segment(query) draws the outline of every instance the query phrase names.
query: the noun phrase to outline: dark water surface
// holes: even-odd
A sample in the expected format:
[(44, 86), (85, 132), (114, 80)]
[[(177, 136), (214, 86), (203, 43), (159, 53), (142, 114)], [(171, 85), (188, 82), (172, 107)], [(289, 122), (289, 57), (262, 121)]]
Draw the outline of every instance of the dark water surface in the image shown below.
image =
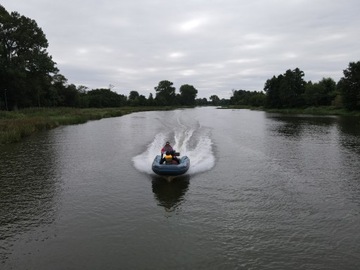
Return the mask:
[[(99, 120), (80, 125), (62, 127), (36, 135), (20, 143), (0, 147), (0, 269), (270, 269), (360, 269), (360, 119), (347, 117), (286, 116), (246, 110), (218, 110), (214, 108), (198, 108), (166, 112), (141, 112), (117, 118)], [(166, 140), (170, 140), (181, 154), (189, 156), (192, 164), (188, 174), (168, 181), (153, 174), (151, 170), (152, 160)]]

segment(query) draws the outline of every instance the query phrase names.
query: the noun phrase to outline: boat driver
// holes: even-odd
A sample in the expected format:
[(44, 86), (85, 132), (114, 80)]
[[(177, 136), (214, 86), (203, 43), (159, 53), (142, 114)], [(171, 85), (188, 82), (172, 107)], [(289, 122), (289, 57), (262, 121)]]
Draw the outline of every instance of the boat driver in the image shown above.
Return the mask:
[(165, 156), (160, 160), (160, 164), (163, 164), (165, 162), (167, 164), (179, 164), (179, 159), (175, 156), (174, 155), (174, 151), (166, 151)]
[(163, 156), (163, 154), (164, 154), (168, 151), (172, 152), (173, 151), (174, 151), (172, 147), (169, 142), (168, 140), (165, 145), (161, 150), (161, 156)]

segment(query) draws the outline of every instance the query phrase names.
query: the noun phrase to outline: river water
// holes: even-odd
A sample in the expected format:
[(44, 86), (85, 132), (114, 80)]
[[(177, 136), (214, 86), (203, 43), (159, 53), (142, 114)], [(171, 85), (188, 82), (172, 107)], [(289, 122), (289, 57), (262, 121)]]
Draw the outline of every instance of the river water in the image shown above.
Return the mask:
[[(287, 116), (247, 110), (221, 110), (214, 108), (196, 108), (163, 112), (142, 112), (115, 118), (104, 119), (79, 125), (61, 127), (35, 135), (20, 143), (0, 147), (0, 269), (266, 269), (360, 269), (360, 118), (345, 117)], [(151, 172), (151, 162), (167, 139), (179, 153), (190, 157), (191, 167), (186, 175), (172, 179), (161, 178)]]

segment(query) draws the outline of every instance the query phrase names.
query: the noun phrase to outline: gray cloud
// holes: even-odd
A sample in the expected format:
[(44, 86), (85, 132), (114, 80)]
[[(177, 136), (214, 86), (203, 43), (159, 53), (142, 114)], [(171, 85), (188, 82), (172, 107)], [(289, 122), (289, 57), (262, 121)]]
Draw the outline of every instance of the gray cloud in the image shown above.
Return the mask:
[(115, 86), (114, 90), (127, 96), (130, 90), (136, 90), (147, 97), (159, 82), (164, 79), (172, 81), (177, 89), (183, 84), (191, 84), (199, 90), (198, 96), (208, 98), (214, 94), (226, 98), (230, 97), (233, 89), (262, 90), (266, 80), (287, 70), (298, 67), (305, 72), (305, 80), (319, 81), (324, 77), (330, 77), (337, 81), (350, 62), (360, 60), (360, 41), (357, 36), (360, 31), (360, 3), (356, 0), (258, 0), (252, 1), (230, 0), (195, 0), (187, 1), (147, 0), (97, 1), (62, 0), (53, 3), (43, 0), (3, 0), (2, 5), (9, 11), (17, 11), (21, 14), (36, 20), (47, 36), (50, 45), (48, 50), (63, 75), (72, 83), (93, 88)]

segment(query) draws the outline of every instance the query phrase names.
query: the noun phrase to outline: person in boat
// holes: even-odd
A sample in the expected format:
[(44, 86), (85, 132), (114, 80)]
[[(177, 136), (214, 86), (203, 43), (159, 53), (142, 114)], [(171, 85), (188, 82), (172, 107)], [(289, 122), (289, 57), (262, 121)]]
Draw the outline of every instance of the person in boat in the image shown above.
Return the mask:
[(168, 151), (174, 151), (172, 147), (169, 142), (168, 140), (165, 145), (161, 150), (161, 156), (163, 157), (164, 154)]
[(179, 160), (174, 154), (175, 151), (173, 150), (171, 151), (166, 151), (165, 156), (160, 160), (160, 164), (163, 164), (165, 162), (167, 164), (179, 164)]
[(172, 156), (172, 163), (175, 164), (179, 164), (180, 162), (176, 155), (175, 154), (175, 150), (174, 150), (170, 152)]

